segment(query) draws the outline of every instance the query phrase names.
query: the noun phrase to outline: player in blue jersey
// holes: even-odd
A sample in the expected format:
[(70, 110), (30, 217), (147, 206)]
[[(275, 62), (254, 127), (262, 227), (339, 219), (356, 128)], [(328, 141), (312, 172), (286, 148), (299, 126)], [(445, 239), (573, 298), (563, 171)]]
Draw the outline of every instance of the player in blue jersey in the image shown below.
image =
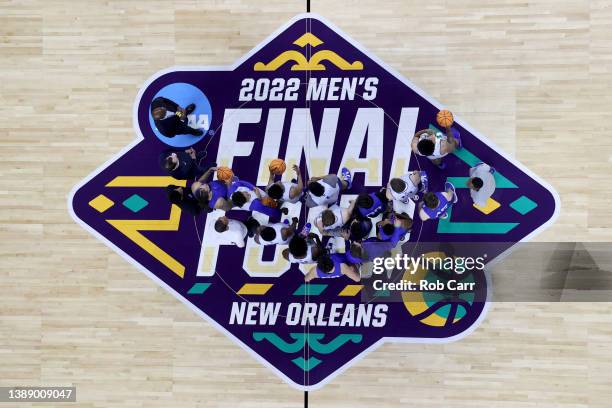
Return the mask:
[(342, 276), (346, 276), (355, 282), (359, 282), (361, 278), (360, 275), (358, 265), (351, 264), (345, 254), (335, 253), (331, 254), (325, 254), (320, 256), (316, 266), (312, 267), (310, 271), (305, 276), (305, 281), (308, 282), (316, 278), (328, 279), (329, 278), (337, 278)]
[(231, 210), (231, 205), (228, 199), (228, 183), (218, 180), (207, 182), (208, 178), (217, 170), (217, 167), (211, 167), (195, 182), (191, 185), (191, 190), (194, 196), (199, 202), (201, 206), (208, 207), (210, 211), (217, 209), (225, 211)]
[(419, 216), (423, 222), (424, 221), (441, 218), (443, 219), (448, 217), (448, 210), (458, 201), (454, 186), (448, 182), (445, 185), (445, 192), (428, 192), (423, 197), (423, 201), (419, 203)]
[(369, 217), (370, 218), (374, 218), (383, 213), (387, 208), (389, 200), (386, 195), (385, 189), (381, 189), (380, 191), (372, 193), (362, 193), (356, 198), (353, 213), (353, 217), (361, 219)]

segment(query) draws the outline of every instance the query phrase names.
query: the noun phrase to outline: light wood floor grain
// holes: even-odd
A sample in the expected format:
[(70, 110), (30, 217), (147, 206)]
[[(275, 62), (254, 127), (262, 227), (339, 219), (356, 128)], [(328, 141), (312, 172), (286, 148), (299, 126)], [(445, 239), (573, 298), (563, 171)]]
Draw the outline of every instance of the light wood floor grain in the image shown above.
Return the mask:
[[(154, 72), (171, 65), (231, 64), (293, 15), (305, 11), (305, 1), (126, 1), (0, 1), (0, 373), (0, 385), (77, 385), (79, 407), (300, 407), (304, 398), (77, 225), (67, 214), (66, 197), (70, 188), (134, 138), (130, 111), (139, 86)], [(608, 0), (476, 0), (386, 1), (312, 0), (312, 11), (323, 15), (439, 100), (555, 186), (562, 200), (561, 218), (537, 240), (611, 241), (612, 157), (612, 3)], [(311, 407), (555, 407), (609, 407), (612, 400), (612, 304), (508, 304), (494, 304), (484, 324), (467, 339), (448, 345), (383, 345), (322, 390), (310, 394)]]

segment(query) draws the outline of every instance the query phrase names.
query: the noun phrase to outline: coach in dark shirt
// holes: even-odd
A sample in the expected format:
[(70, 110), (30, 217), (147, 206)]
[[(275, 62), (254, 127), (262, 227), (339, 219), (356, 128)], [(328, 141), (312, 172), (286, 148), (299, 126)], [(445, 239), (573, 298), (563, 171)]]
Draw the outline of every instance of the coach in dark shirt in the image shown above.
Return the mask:
[[(190, 214), (195, 216), (200, 214), (204, 208), (194, 196), (189, 188), (187, 188), (175, 185), (170, 185), (166, 187), (167, 196), (170, 202), (180, 207), (182, 211)], [(207, 212), (208, 210), (207, 206), (206, 208)]]
[(151, 104), (151, 112), (157, 129), (165, 136), (170, 138), (180, 134), (190, 134), (196, 136), (201, 136), (204, 132), (200, 129), (196, 129), (187, 125), (187, 116), (195, 110), (195, 104), (190, 104), (184, 109), (171, 100), (163, 97), (156, 97)]
[(159, 157), (159, 164), (164, 169), (173, 177), (180, 180), (190, 180), (197, 179), (211, 167), (216, 165), (216, 163), (212, 163), (201, 166), (199, 164), (199, 158), (197, 152), (192, 148), (185, 150), (177, 150), (167, 149), (162, 152)]

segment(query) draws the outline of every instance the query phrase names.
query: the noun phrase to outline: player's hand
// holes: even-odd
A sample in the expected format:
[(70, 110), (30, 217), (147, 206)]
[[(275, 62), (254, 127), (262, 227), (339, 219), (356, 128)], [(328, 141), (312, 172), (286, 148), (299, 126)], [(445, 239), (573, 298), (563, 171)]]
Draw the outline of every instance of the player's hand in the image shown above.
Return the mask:
[(298, 165), (296, 164), (295, 163), (292, 167), (292, 168), (296, 174), (299, 174), (300, 170)]
[(211, 167), (210, 166), (209, 171), (215, 172), (220, 168), (216, 167)]

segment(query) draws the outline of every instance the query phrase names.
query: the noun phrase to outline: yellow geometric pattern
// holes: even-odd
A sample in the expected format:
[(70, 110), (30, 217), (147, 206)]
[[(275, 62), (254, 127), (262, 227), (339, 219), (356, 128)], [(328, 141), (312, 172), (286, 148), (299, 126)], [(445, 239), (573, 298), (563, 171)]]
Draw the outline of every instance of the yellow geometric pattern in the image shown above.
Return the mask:
[(88, 204), (99, 212), (102, 213), (104, 212), (114, 205), (114, 202), (102, 194), (100, 194), (89, 202)]
[(265, 295), (269, 289), (273, 287), (273, 284), (262, 284), (246, 283), (238, 290), (237, 294), (242, 295)]
[(294, 40), (294, 44), (299, 46), (303, 48), (307, 45), (311, 45), (313, 47), (317, 47), (317, 46), (322, 44), (323, 42), (318, 38), (311, 33), (307, 32), (295, 41)]
[(165, 220), (105, 220), (143, 249), (183, 279), (185, 267), (179, 262), (147, 238), (142, 235), (139, 231), (178, 231), (180, 220), (181, 210), (177, 205), (172, 205), (169, 219)]
[(474, 207), (486, 215), (487, 215), (499, 208), (501, 204), (495, 200), (489, 197), (485, 205), (486, 206), (478, 206), (475, 204), (473, 204)]
[(171, 184), (183, 187), (186, 187), (186, 180), (178, 180), (169, 176), (118, 176), (105, 185), (108, 187), (165, 187)]
[[(291, 71), (303, 71), (307, 70), (316, 71), (321, 71), (326, 70), (326, 66), (320, 63), (327, 60), (341, 70), (363, 70), (363, 63), (360, 61), (349, 62), (333, 51), (329, 50), (321, 50), (312, 55), (309, 61), (305, 55), (298, 51), (294, 50), (287, 50), (276, 57), (268, 63), (258, 62), (254, 65), (254, 71), (275, 71), (286, 63), (292, 61), (295, 63), (291, 67)], [(307, 45), (311, 45), (314, 48), (324, 43), (311, 33), (305, 33), (293, 43), (303, 48)]]
[(354, 296), (358, 294), (362, 289), (365, 286), (361, 285), (346, 285), (344, 289), (337, 295), (340, 296)]

